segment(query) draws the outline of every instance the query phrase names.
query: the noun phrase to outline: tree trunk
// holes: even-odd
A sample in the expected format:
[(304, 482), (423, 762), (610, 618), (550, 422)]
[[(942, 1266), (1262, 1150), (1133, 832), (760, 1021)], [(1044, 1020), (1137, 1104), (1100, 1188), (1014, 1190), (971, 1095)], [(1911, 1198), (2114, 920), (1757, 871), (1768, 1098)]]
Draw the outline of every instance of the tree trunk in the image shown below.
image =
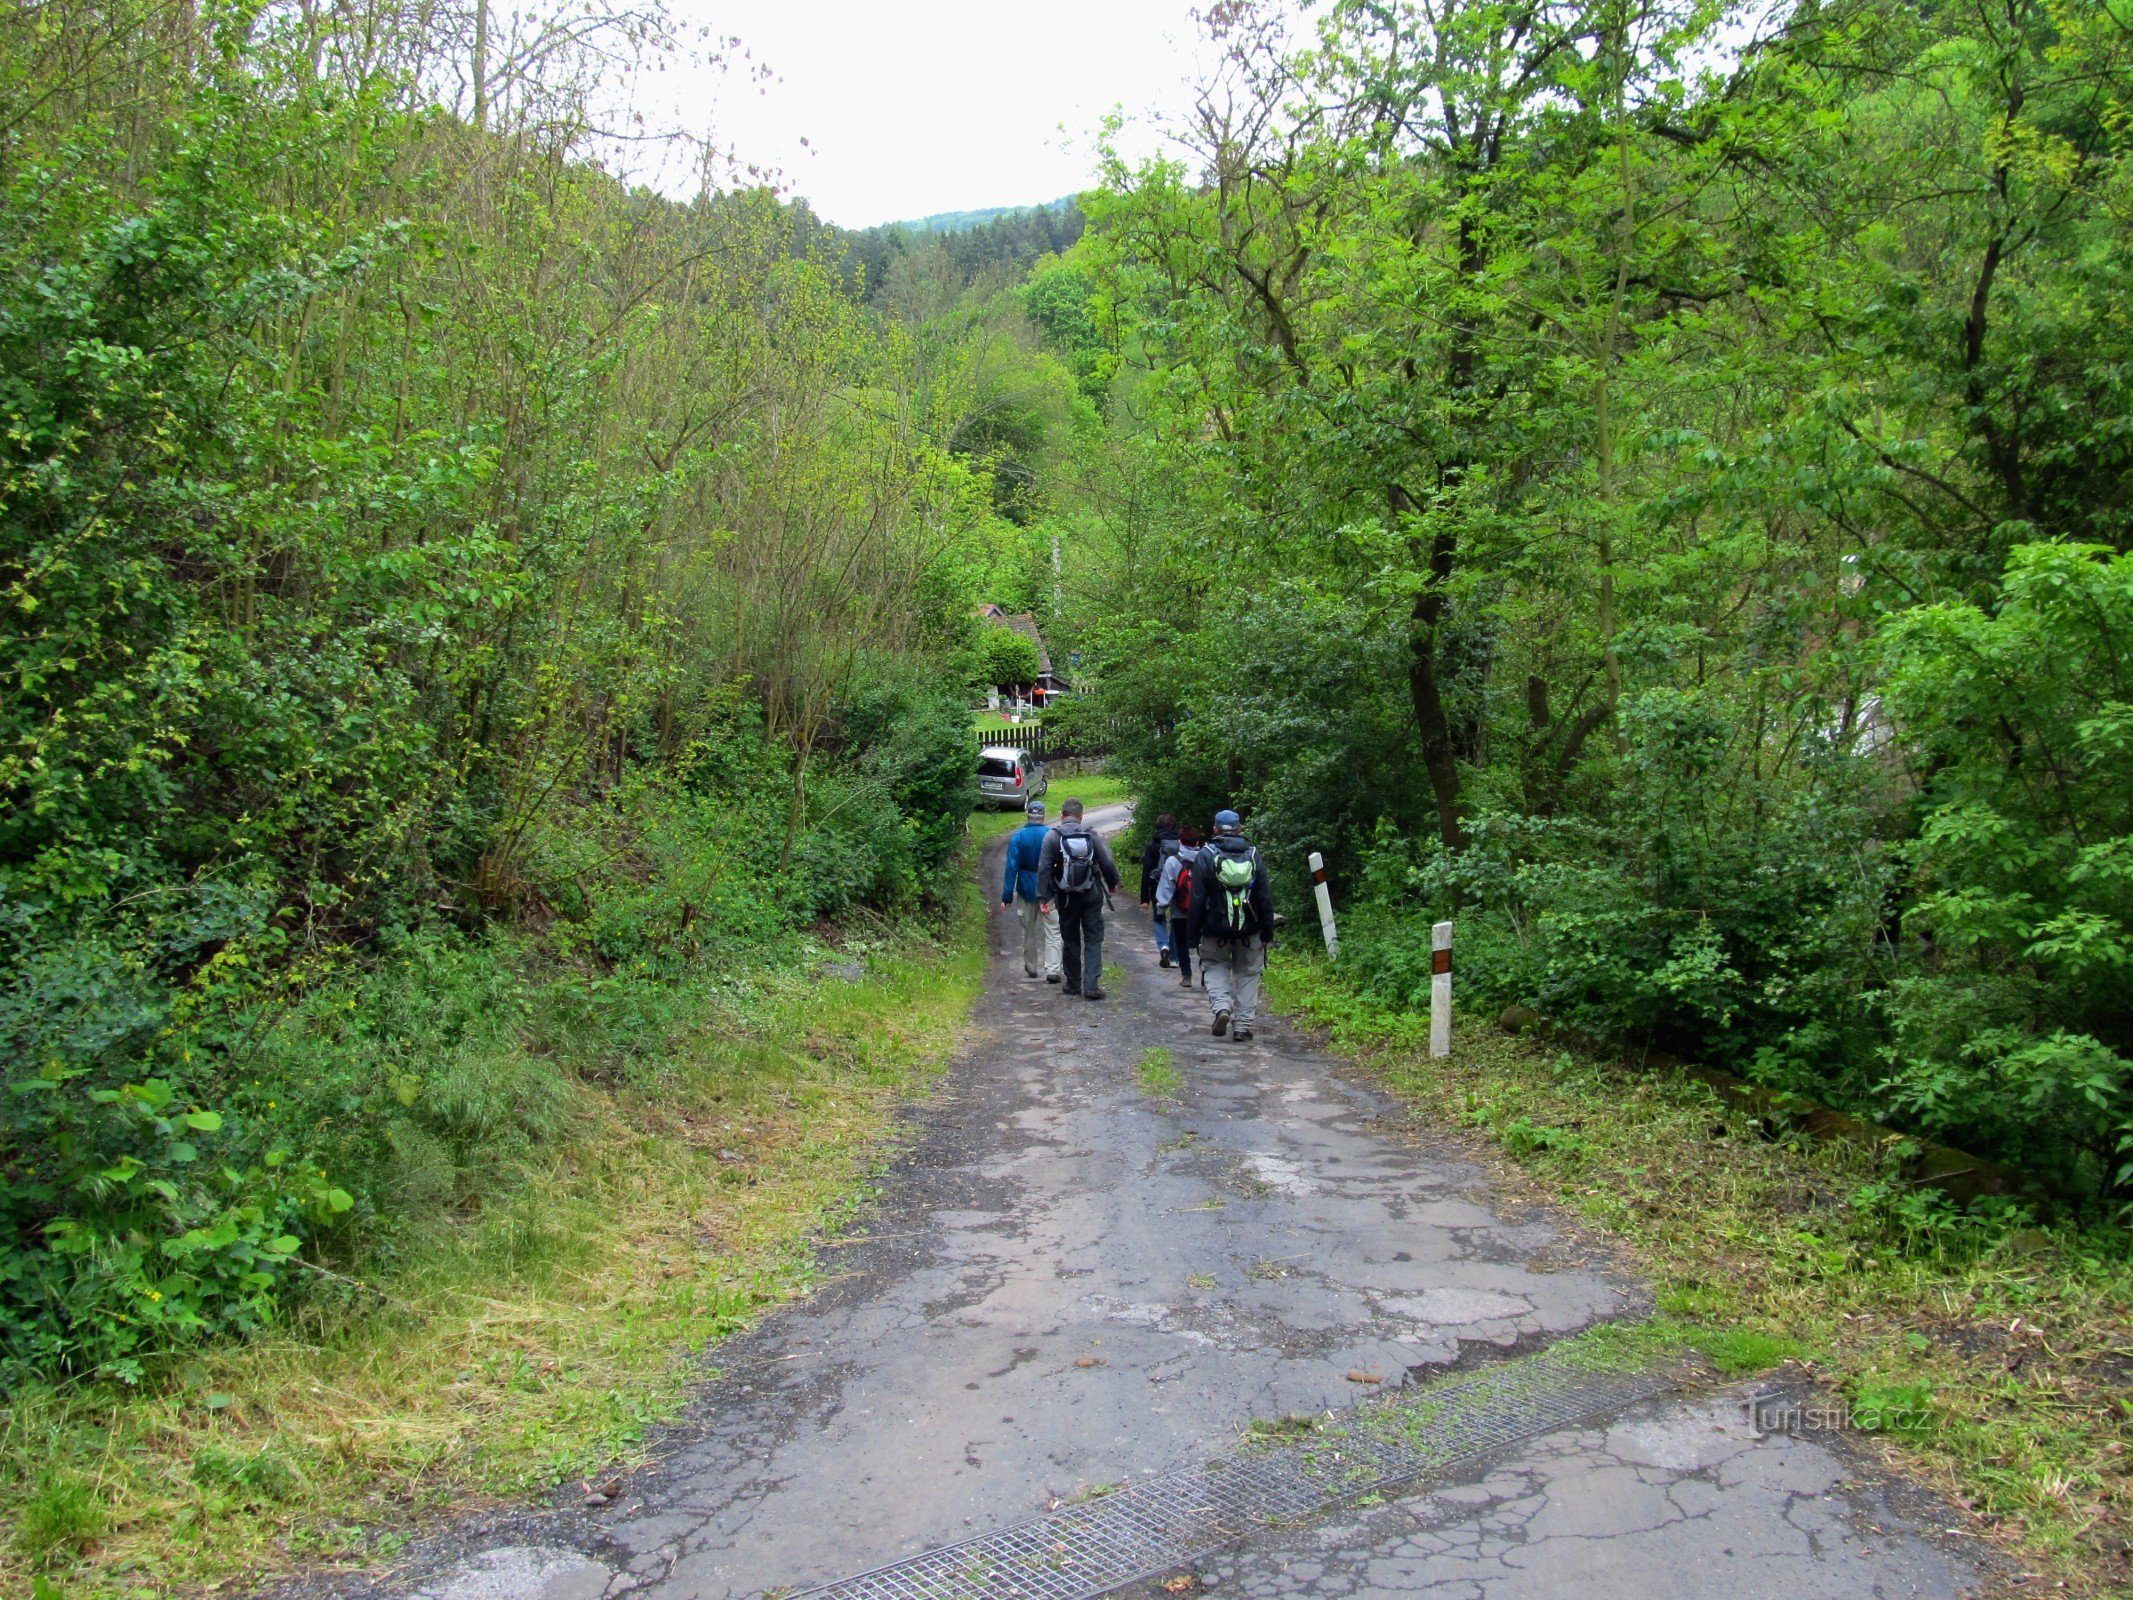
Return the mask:
[(1440, 837), (1447, 850), (1462, 850), (1467, 842), (1460, 819), (1460, 778), (1436, 672), (1436, 634), (1434, 613), (1441, 611), (1441, 598), (1426, 592), (1417, 596), (1413, 612), (1410, 646), (1409, 685), (1424, 761), (1436, 804)]
[[(1467, 841), (1460, 818), (1461, 785), (1451, 731), (1437, 674), (1438, 637), (1454, 555), (1453, 534), (1440, 528), (1429, 545), (1427, 578), (1416, 594), (1411, 611), (1409, 646), (1409, 689), (1426, 772), (1429, 776), (1438, 816), (1440, 838), (1448, 850), (1463, 849)], [(1390, 508), (1395, 518), (1416, 508), (1410, 496), (1396, 485), (1388, 490)]]
[[(1617, 635), (1614, 523), (1617, 502), (1611, 378), (1622, 333), (1635, 229), (1636, 189), (1623, 91), (1627, 74), (1625, 22), (1611, 40), (1617, 61), (1611, 95), (1621, 186), (1621, 200), (1613, 232), (1615, 273), (1596, 370), (1594, 402), (1595, 456), (1601, 505), (1598, 533), (1599, 584), (1597, 625), (1601, 644), (1606, 711), (1610, 716), (1623, 694)], [(1624, 747), (1618, 722), (1615, 734), (1618, 749)]]
[(488, 116), (488, 75), (490, 0), (476, 0), (474, 41), (471, 66), (472, 88), (472, 119), (477, 129), (486, 131)]

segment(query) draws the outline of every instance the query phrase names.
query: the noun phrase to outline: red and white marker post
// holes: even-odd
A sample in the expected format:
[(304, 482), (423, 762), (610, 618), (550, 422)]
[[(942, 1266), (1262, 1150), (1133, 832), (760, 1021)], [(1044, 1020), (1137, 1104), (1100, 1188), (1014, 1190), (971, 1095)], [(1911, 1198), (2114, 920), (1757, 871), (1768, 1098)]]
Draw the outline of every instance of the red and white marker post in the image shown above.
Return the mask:
[(1327, 876), (1321, 852), (1314, 851), (1309, 853), (1308, 859), (1317, 907), (1326, 949), (1329, 960), (1338, 956), (1338, 939)]
[(1430, 1023), (1430, 1054), (1432, 1058), (1447, 1058), (1451, 1049), (1452, 999), (1451, 956), (1454, 924), (1450, 921), (1434, 923), (1432, 930), (1432, 977)]

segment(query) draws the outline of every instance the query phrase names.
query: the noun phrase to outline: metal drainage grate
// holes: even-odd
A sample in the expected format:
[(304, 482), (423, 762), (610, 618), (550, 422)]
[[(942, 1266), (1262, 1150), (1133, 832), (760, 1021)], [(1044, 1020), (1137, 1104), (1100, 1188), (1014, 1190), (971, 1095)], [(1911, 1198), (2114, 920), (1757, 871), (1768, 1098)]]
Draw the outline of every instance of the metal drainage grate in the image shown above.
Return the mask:
[(804, 1592), (792, 1600), (1086, 1600), (1179, 1564), (1255, 1529), (1330, 1509), (1347, 1500), (1440, 1473), (1462, 1460), (1619, 1411), (1673, 1387), (1675, 1375), (1667, 1370), (1599, 1371), (1571, 1355), (1545, 1353), (1359, 1409), (1340, 1425), (1289, 1443), (1239, 1453), (1143, 1480), (1107, 1496)]

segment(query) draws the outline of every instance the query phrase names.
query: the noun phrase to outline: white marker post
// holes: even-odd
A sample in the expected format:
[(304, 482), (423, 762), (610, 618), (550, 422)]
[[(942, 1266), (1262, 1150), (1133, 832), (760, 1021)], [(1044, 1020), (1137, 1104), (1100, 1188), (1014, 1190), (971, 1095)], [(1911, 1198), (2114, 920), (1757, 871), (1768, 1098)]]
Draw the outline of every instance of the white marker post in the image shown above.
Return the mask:
[(1320, 852), (1309, 852), (1308, 861), (1327, 954), (1330, 959), (1338, 957), (1338, 938), (1323, 859)]
[(1451, 1050), (1452, 1000), (1451, 955), (1454, 924), (1450, 921), (1434, 923), (1432, 930), (1432, 979), (1430, 1025), (1430, 1055), (1434, 1058), (1447, 1058)]

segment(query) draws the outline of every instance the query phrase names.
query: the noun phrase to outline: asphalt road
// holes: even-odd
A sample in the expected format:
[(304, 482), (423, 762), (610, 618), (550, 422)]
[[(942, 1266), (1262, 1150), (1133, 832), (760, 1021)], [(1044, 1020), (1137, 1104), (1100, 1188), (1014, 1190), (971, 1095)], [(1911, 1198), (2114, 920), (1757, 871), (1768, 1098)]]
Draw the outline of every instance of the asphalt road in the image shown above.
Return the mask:
[[(1367, 1395), (1643, 1309), (1641, 1291), (1555, 1217), (1494, 1204), (1483, 1172), (1456, 1149), (1392, 1127), (1397, 1109), (1276, 1021), (1246, 1045), (1210, 1037), (1205, 997), (1159, 968), (1129, 887), (1110, 925), (1105, 1002), (1082, 1002), (1021, 974), (1017, 929), (996, 907), (991, 933), (994, 979), (943, 1092), (913, 1113), (911, 1137), (860, 1237), (829, 1252), (840, 1272), (825, 1290), (718, 1351), (721, 1372), (610, 1508), (559, 1507), (471, 1522), (428, 1544), (397, 1574), (328, 1586), (331, 1592), (447, 1600), (730, 1600), (800, 1591), (1001, 1527), (1141, 1477), (1224, 1454), (1252, 1420), (1342, 1409)], [(1749, 1428), (1736, 1395), (1654, 1402), (1620, 1418), (1526, 1443), (1459, 1482), (1325, 1523), (1270, 1531), (1181, 1569), (1221, 1591), (1253, 1596), (1609, 1597), (1954, 1596), (1975, 1587), (1974, 1567), (1930, 1534), (1932, 1506), (1896, 1499), (1832, 1444)], [(1172, 1099), (1152, 1095), (1136, 1068), (1158, 1046), (1184, 1081)]]

